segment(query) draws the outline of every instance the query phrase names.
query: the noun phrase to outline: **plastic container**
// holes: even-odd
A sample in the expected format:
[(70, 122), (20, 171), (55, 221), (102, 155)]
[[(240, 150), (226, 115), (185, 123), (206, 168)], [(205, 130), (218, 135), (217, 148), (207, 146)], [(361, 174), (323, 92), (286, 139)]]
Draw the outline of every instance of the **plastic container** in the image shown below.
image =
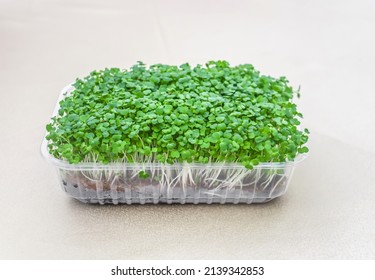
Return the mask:
[[(302, 160), (305, 156), (299, 155), (294, 162), (272, 163), (262, 163), (249, 170), (241, 165), (225, 163), (221, 164), (202, 164), (194, 163), (178, 164), (126, 163), (99, 164), (95, 163), (72, 164), (55, 158), (49, 154), (47, 141), (44, 137), (41, 147), (42, 155), (56, 167), (60, 184), (63, 190), (72, 197), (80, 201), (87, 203), (114, 204), (151, 203), (192, 203), (196, 204), (201, 203), (231, 203), (235, 204), (240, 203), (264, 203), (284, 194), (290, 182), (296, 163)], [(74, 88), (68, 85), (60, 94), (59, 101), (64, 97), (64, 93), (69, 94)], [(59, 102), (57, 102), (53, 116), (58, 112)]]

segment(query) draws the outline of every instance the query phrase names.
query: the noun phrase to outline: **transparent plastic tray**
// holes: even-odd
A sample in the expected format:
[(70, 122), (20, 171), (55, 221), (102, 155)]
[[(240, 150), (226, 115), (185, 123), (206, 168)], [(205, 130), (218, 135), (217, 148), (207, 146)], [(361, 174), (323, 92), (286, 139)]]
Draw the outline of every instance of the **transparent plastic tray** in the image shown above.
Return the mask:
[[(93, 163), (73, 164), (54, 158), (48, 151), (48, 141), (44, 138), (41, 147), (41, 153), (57, 170), (60, 185), (67, 194), (80, 201), (87, 203), (114, 204), (151, 203), (197, 203), (234, 203), (264, 203), (284, 194), (290, 182), (296, 163), (302, 160), (305, 156), (299, 155), (293, 162), (273, 163), (262, 163), (256, 166), (251, 170), (247, 169), (241, 165), (228, 163), (216, 164), (183, 163), (179, 164), (141, 163), (119, 163), (103, 164)], [(57, 114), (60, 100), (64, 97), (64, 93), (72, 91), (72, 86), (68, 86), (62, 90), (53, 115)]]

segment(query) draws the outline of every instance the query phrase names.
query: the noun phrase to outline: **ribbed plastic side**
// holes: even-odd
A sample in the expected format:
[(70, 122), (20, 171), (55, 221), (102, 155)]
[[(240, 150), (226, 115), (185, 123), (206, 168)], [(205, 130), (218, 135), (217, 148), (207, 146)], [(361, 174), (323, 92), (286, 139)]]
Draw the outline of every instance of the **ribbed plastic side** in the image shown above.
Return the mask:
[(69, 170), (57, 168), (61, 184), (66, 193), (82, 202), (106, 204), (159, 203), (196, 203), (204, 203), (208, 204), (215, 203), (245, 203), (249, 204), (266, 202), (284, 194), (288, 186), (294, 168), (294, 164), (285, 164), (283, 168), (257, 168), (250, 170), (243, 168), (232, 168), (226, 165), (201, 167), (187, 165), (171, 165), (159, 166), (154, 168), (141, 166), (128, 168), (124, 165), (122, 169), (114, 168), (85, 170)]

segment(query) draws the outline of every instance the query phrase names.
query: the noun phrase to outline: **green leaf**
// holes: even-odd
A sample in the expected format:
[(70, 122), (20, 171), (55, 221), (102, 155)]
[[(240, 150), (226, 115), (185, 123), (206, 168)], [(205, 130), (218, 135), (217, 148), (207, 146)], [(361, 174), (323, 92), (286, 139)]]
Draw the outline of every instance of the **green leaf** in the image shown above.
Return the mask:
[(150, 177), (150, 173), (149, 175), (145, 170), (144, 172), (143, 170), (139, 172), (139, 178), (144, 179), (146, 179)]
[(308, 153), (309, 151), (308, 147), (303, 147), (298, 149), (298, 153), (302, 153), (300, 154), (304, 153)]
[(180, 156), (180, 152), (175, 150), (176, 151), (172, 151), (171, 153), (171, 157), (174, 158), (179, 158)]

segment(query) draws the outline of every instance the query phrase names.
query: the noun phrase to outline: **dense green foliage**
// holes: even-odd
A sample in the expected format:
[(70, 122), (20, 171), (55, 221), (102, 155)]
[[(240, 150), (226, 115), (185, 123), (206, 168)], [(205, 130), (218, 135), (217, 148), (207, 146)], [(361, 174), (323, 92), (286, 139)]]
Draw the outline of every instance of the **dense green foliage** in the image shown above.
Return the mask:
[(140, 161), (171, 163), (180, 162), (238, 162), (249, 168), (261, 162), (281, 162), (294, 159), (298, 153), (304, 153), (309, 150), (304, 146), (308, 138), (306, 129), (302, 131), (298, 129), (300, 114), (292, 101), (293, 91), (284, 77), (277, 79), (262, 75), (248, 64), (231, 67), (226, 61), (212, 61), (203, 66), (192, 67), (188, 64), (173, 66), (158, 64), (147, 67), (142, 63), (135, 64), (130, 70), (122, 70), (115, 68), (95, 71), (83, 79), (77, 79), (74, 85), (75, 90), (61, 101), (59, 112), (47, 126), (50, 153), (57, 158), (66, 160), (72, 164), (90, 160), (106, 163), (117, 161), (133, 162)]

